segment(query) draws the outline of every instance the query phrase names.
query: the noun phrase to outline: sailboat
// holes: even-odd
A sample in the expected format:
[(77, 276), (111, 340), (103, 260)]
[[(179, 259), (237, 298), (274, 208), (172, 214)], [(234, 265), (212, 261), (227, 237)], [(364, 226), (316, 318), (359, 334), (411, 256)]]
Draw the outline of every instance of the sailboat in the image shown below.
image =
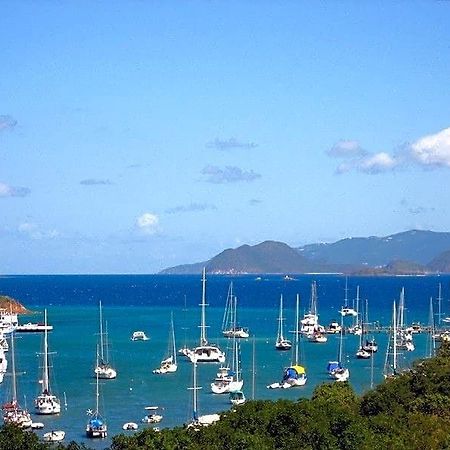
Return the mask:
[(199, 416), (198, 411), (198, 396), (197, 391), (201, 389), (201, 387), (197, 386), (197, 364), (195, 361), (192, 363), (193, 367), (193, 386), (187, 389), (193, 391), (192, 404), (192, 418), (190, 422), (187, 426), (189, 428), (193, 428), (196, 430), (203, 426), (208, 426), (221, 419), (219, 414), (212, 414)]
[(40, 381), (41, 385), (41, 392), (35, 400), (35, 412), (38, 414), (43, 414), (48, 415), (60, 413), (61, 409), (60, 401), (51, 391), (50, 387), (48, 342), (47, 319), (47, 311), (45, 308), (44, 313), (44, 342), (43, 355), (42, 378)]
[(153, 373), (160, 374), (173, 373), (177, 371), (177, 356), (175, 339), (175, 335), (173, 319), (173, 312), (171, 315), (171, 320), (169, 333), (168, 356), (162, 360), (158, 369), (153, 370)]
[[(87, 412), (90, 418), (86, 426), (86, 434), (88, 438), (107, 438), (107, 425), (102, 417), (99, 412), (99, 380), (100, 376), (99, 372), (96, 372), (96, 406), (94, 411), (88, 410)], [(99, 365), (99, 360), (98, 347), (97, 350), (97, 368)]]
[[(213, 393), (220, 394), (241, 390), (243, 385), (243, 380), (241, 379), (240, 356), (240, 345), (237, 336), (233, 336), (232, 341), (232, 361), (231, 368), (222, 366), (217, 373), (213, 383), (211, 383), (211, 389)], [(232, 307), (235, 311), (237, 306), (237, 299), (235, 296), (233, 300), (234, 305)], [(234, 324), (232, 326), (234, 329)]]
[[(364, 323), (363, 314), (361, 314), (360, 325), (359, 324), (356, 326), (360, 327), (361, 332), (359, 335), (359, 347), (357, 351), (356, 352), (356, 357), (359, 359), (367, 359), (371, 357), (372, 353), (365, 349), (363, 343), (363, 337), (365, 332), (364, 329)], [(357, 297), (359, 300), (359, 286), (357, 286)]]
[(318, 343), (323, 343), (327, 342), (327, 337), (325, 333), (325, 328), (319, 324), (318, 319), (319, 321), (317, 310), (317, 285), (314, 280), (311, 285), (311, 294), (309, 311), (304, 315), (301, 321), (301, 333), (305, 334), (309, 340), (309, 342)]
[(109, 364), (108, 359), (108, 337), (107, 328), (104, 333), (103, 330), (102, 305), (100, 300), (99, 305), (99, 321), (100, 349), (100, 361), (97, 357), (97, 363), (94, 372), (95, 376), (97, 376), (101, 379), (114, 379), (117, 375), (117, 371)]
[(347, 381), (350, 375), (349, 369), (344, 367), (342, 363), (343, 343), (343, 315), (341, 315), (341, 330), (339, 338), (338, 353), (338, 357), (337, 361), (331, 361), (328, 363), (327, 370), (330, 375), (337, 381)]
[(346, 276), (345, 283), (345, 291), (344, 304), (339, 313), (343, 316), (350, 316), (357, 317), (358, 313), (354, 308), (349, 307), (348, 302), (348, 279)]
[(283, 313), (283, 295), (281, 294), (280, 298), (280, 302), (278, 322), (278, 327), (277, 336), (276, 340), (275, 347), (278, 350), (283, 350), (281, 351), (289, 350), (293, 347), (291, 341), (285, 338), (283, 332), (283, 320), (284, 322)]
[(300, 298), (297, 293), (296, 304), (296, 320), (295, 339), (293, 359), (292, 358), (291, 366), (285, 369), (283, 375), (282, 381), (278, 383), (273, 383), (267, 387), (271, 389), (280, 388), (285, 388), (283, 389), (299, 386), (303, 386), (306, 384), (307, 380), (306, 372), (304, 367), (300, 365), (299, 356), (299, 308)]
[(435, 336), (435, 325), (433, 307), (433, 299), (434, 298), (430, 297), (429, 316), (429, 333), (427, 341), (428, 352), (427, 353), (428, 358), (432, 358), (435, 354), (436, 347)]
[(397, 347), (403, 350), (414, 351), (415, 347), (413, 341), (413, 336), (411, 328), (410, 330), (405, 329), (404, 321), (405, 303), (405, 291), (404, 286), (401, 291), (399, 305), (397, 321), (397, 330), (398, 336), (397, 343)]
[(201, 362), (218, 362), (223, 363), (225, 360), (225, 355), (223, 351), (221, 351), (219, 347), (213, 344), (209, 344), (206, 335), (206, 319), (205, 315), (206, 301), (206, 273), (205, 268), (203, 268), (202, 281), (202, 301), (200, 305), (201, 306), (200, 345), (188, 352), (188, 357), (192, 363)]
[(397, 320), (396, 303), (394, 300), (393, 304), (393, 308), (392, 325), (391, 332), (389, 338), (387, 347), (384, 367), (383, 374), (385, 378), (392, 378), (399, 375), (398, 362), (397, 329)]
[[(366, 351), (372, 353), (372, 354), (377, 352), (378, 350), (378, 345), (373, 335), (373, 333), (371, 338), (366, 338), (365, 343), (362, 348)], [(368, 312), (368, 301), (366, 298), (365, 309), (365, 323), (367, 327), (369, 325)]]
[(249, 332), (248, 328), (245, 328), (238, 325), (237, 321), (237, 317), (236, 302), (234, 301), (235, 297), (233, 293), (233, 282), (231, 282), (229, 288), (226, 303), (222, 324), (222, 332), (225, 337), (248, 338), (249, 336)]
[(234, 363), (235, 371), (234, 379), (230, 382), (228, 386), (228, 390), (230, 394), (229, 398), (231, 403), (234, 405), (239, 405), (245, 403), (246, 399), (244, 394), (242, 390), (243, 384), (243, 379), (241, 378), (240, 355), (240, 344), (237, 338), (235, 336), (234, 341), (233, 357), (235, 361)]
[(13, 424), (21, 428), (27, 428), (31, 426), (32, 420), (29, 412), (25, 409), (21, 408), (18, 403), (17, 396), (16, 374), (15, 359), (14, 334), (15, 334), (14, 329), (11, 333), (11, 355), (12, 377), (12, 397), (11, 401), (7, 403), (2, 406), (3, 414), (3, 419), (5, 424)]

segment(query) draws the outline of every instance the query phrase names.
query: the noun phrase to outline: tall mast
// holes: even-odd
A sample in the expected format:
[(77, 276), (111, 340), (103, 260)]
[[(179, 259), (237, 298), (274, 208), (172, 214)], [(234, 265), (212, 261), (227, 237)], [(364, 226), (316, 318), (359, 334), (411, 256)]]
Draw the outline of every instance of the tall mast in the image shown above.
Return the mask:
[(43, 393), (49, 393), (49, 385), (48, 362), (48, 343), (47, 320), (47, 311), (45, 308), (44, 313), (44, 350), (43, 373), (43, 382), (42, 387)]
[(396, 307), (396, 303), (394, 299), (393, 308), (393, 374), (396, 375), (397, 373), (397, 329), (396, 314), (397, 316)]
[(442, 302), (441, 289), (441, 283), (439, 283), (438, 288), (438, 299), (437, 297), (438, 303), (438, 320), (439, 328), (441, 325), (441, 320), (442, 316), (441, 309)]
[(435, 350), (435, 340), (434, 336), (435, 332), (434, 328), (434, 319), (433, 304), (433, 300), (431, 296), (430, 299), (429, 320), (430, 331), (429, 329), (430, 336), (429, 341), (429, 348), (428, 357), (430, 357), (434, 356)]
[[(104, 350), (103, 335), (103, 331), (102, 312), (102, 305), (100, 300), (99, 303), (99, 323), (100, 343), (100, 360), (102, 364), (104, 361)], [(98, 367), (98, 363), (97, 361), (97, 365)]]
[(345, 290), (344, 303), (344, 307), (348, 307), (348, 277), (346, 277), (345, 280)]
[(253, 335), (252, 350), (252, 400), (256, 399), (255, 398), (255, 375), (256, 371), (255, 366), (255, 338)]
[(205, 268), (203, 268), (202, 279), (202, 291), (201, 314), (201, 323), (200, 327), (201, 331), (200, 338), (200, 345), (202, 346), (207, 344), (208, 343), (206, 335), (206, 314), (205, 310), (206, 304), (206, 273)]
[(338, 350), (338, 360), (339, 366), (341, 366), (342, 360), (342, 348), (343, 330), (344, 326), (343, 325), (343, 316), (341, 313), (341, 322), (340, 327), (341, 325), (340, 334)]
[(172, 351), (173, 361), (176, 366), (177, 363), (177, 356), (175, 339), (175, 335), (173, 317), (173, 312), (171, 312), (171, 329), (172, 347)]
[(279, 315), (278, 336), (278, 340), (281, 341), (284, 339), (283, 332), (283, 296), (281, 293), (280, 298), (280, 306)]
[(299, 363), (299, 348), (298, 350), (299, 344), (299, 308), (300, 298), (299, 294), (297, 294), (296, 299), (296, 314), (295, 341), (295, 358), (294, 365), (298, 365)]
[(15, 407), (17, 403), (17, 393), (16, 378), (15, 357), (15, 337), (14, 339), (15, 332), (16, 331), (12, 330), (11, 335), (11, 350), (12, 356), (11, 354), (12, 372), (12, 402)]
[[(96, 373), (96, 403), (95, 416), (98, 416), (99, 414), (99, 374), (97, 370)], [(99, 364), (99, 353), (98, 344), (97, 347), (97, 367)]]
[(197, 363), (195, 362), (191, 364), (193, 364), (193, 387), (187, 389), (194, 391), (193, 392), (193, 422), (197, 422), (198, 420), (198, 405), (197, 394), (197, 390), (201, 389), (201, 387), (197, 387)]

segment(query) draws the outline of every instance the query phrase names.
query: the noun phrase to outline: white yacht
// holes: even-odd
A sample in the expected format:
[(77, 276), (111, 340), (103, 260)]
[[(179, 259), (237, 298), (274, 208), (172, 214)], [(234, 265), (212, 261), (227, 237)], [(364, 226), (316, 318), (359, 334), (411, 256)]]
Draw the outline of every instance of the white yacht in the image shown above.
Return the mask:
[(218, 362), (223, 363), (225, 360), (225, 354), (218, 346), (209, 343), (206, 336), (206, 319), (205, 315), (206, 301), (206, 281), (205, 268), (203, 268), (202, 285), (202, 301), (201, 305), (200, 345), (189, 351), (188, 356), (192, 363), (203, 362)]
[(145, 333), (146, 332), (142, 331), (138, 330), (139, 331), (134, 331), (131, 338), (132, 341), (146, 341), (150, 339)]

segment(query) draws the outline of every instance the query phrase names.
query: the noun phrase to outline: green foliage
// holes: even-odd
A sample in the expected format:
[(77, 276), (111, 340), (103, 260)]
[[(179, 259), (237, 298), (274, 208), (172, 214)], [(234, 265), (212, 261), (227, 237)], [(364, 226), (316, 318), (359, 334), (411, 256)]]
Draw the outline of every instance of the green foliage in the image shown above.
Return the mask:
[[(180, 427), (157, 432), (151, 429), (146, 429), (130, 436), (121, 434), (113, 438), (111, 450), (290, 450), (297, 448), (304, 450), (358, 450), (381, 449), (409, 450), (418, 448), (425, 450), (450, 449), (450, 346), (443, 345), (435, 358), (418, 362), (410, 372), (386, 381), (359, 399), (348, 383), (329, 383), (318, 386), (314, 391), (311, 399), (301, 399), (295, 402), (285, 400), (271, 401), (250, 401), (239, 407), (222, 414), (220, 421), (213, 425), (197, 429)], [(43, 450), (50, 447), (40, 442), (34, 433), (25, 432), (15, 427), (5, 426), (0, 430), (0, 450)], [(84, 450), (86, 446), (73, 443), (58, 446), (58, 450)]]

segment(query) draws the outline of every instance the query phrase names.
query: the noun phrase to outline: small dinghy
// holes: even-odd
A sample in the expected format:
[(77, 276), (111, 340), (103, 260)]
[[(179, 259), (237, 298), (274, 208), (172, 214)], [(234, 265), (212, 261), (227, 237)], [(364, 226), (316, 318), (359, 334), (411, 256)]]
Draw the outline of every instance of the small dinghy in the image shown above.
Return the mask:
[(122, 427), (123, 430), (137, 430), (139, 425), (133, 422), (126, 422)]
[(32, 422), (31, 424), (31, 428), (34, 429), (40, 429), (44, 428), (44, 424), (40, 422)]
[(63, 440), (65, 436), (65, 431), (61, 430), (52, 430), (54, 431), (49, 431), (51, 432), (44, 433), (43, 437), (44, 441), (49, 442), (57, 442)]

